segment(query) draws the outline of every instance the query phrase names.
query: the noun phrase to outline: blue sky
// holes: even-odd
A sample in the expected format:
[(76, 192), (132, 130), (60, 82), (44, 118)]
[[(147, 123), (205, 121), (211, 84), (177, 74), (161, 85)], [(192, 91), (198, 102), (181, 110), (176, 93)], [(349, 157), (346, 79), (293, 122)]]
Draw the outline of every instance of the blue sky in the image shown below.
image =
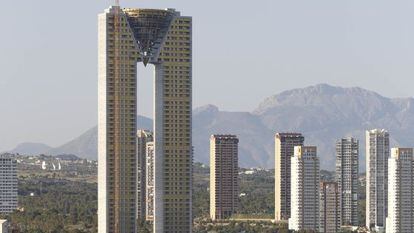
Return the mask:
[[(194, 107), (212, 103), (227, 111), (251, 111), (266, 97), (288, 89), (323, 83), (342, 86), (360, 86), (390, 97), (407, 97), (413, 95), (414, 75), (414, 1), (357, 0), (337, 1), (327, 0), (297, 1), (259, 0), (255, 1), (223, 0), (198, 1), (194, 0), (144, 0), (140, 1), (120, 0), (123, 7), (162, 8), (175, 8), (184, 14), (193, 16), (194, 26), (194, 73), (193, 77)], [(56, 146), (69, 140), (96, 124), (97, 114), (97, 15), (110, 5), (112, 1), (84, 0), (61, 1), (51, 0), (15, 0), (2, 3), (0, 46), (0, 151), (12, 148), (18, 143), (26, 141), (41, 142)], [(151, 68), (139, 72), (140, 113), (151, 116)]]

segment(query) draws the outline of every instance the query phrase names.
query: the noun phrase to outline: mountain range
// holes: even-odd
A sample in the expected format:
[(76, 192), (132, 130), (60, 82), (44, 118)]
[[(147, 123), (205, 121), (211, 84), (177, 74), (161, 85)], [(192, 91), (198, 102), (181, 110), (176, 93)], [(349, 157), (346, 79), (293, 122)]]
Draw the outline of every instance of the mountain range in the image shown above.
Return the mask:
[[(371, 91), (357, 87), (347, 88), (333, 86), (325, 84), (318, 85), (285, 91), (276, 95), (269, 97), (259, 104), (257, 108), (250, 112), (235, 112), (223, 111), (212, 105), (203, 106), (193, 110), (193, 139), (195, 162), (209, 163), (209, 138), (211, 134), (236, 134), (239, 138), (239, 166), (244, 167), (259, 167), (270, 168), (274, 167), (274, 136), (276, 132), (302, 132), (305, 137), (305, 144), (317, 146), (322, 168), (328, 170), (335, 170), (335, 141), (343, 137), (354, 137), (360, 140), (360, 169), (365, 171), (365, 130), (375, 128), (384, 128), (390, 131), (392, 146), (414, 147), (414, 98), (388, 98)], [(30, 154), (37, 154), (42, 153), (55, 155), (60, 154), (74, 154), (80, 157), (91, 159), (97, 159), (97, 128), (94, 127), (73, 140), (57, 148), (51, 148), (44, 144), (28, 143), (21, 144), (11, 151), (15, 153)], [(138, 127), (148, 129), (152, 127), (152, 120), (146, 117), (138, 116)]]

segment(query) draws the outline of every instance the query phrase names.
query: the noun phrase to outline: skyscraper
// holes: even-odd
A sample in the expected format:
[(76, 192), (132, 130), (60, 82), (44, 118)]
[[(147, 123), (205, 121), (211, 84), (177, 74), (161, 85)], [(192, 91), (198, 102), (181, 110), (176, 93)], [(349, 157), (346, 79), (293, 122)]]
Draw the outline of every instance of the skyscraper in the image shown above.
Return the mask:
[(146, 145), (146, 166), (147, 164), (146, 173), (146, 209), (145, 207), (146, 213), (146, 220), (149, 221), (153, 221), (154, 217), (154, 182), (155, 178), (154, 169), (154, 143), (149, 141)]
[(320, 189), (320, 224), (319, 233), (334, 233), (339, 232), (341, 225), (341, 217), (340, 196), (340, 192), (338, 186), (336, 182), (321, 182)]
[(389, 133), (385, 130), (373, 129), (375, 130), (366, 131), (366, 226), (370, 229), (375, 228), (377, 231), (384, 230), (387, 212), (387, 186), (388, 160), (390, 152), (389, 141)]
[(122, 9), (118, 6), (112, 6), (99, 16), (99, 44), (98, 48), (99, 78), (98, 90), (99, 94), (98, 145), (99, 160), (98, 177), (98, 232), (132, 233), (136, 231), (137, 166), (136, 155), (137, 71), (137, 63), (142, 61), (146, 67), (150, 63), (155, 67), (154, 88), (154, 162), (155, 166), (154, 223), (154, 233), (192, 232), (192, 147), (191, 143), (192, 109), (192, 17), (181, 16), (179, 12), (173, 9)]
[(289, 229), (297, 231), (302, 230), (311, 230), (318, 231), (320, 222), (319, 218), (320, 214), (319, 207), (320, 209), (320, 176), (319, 159), (317, 156), (317, 148), (313, 146), (296, 146), (294, 149), (294, 155), (291, 159), (291, 216), (289, 219)]
[(0, 233), (9, 233), (8, 229), (9, 227), (8, 221), (4, 219), (0, 219)]
[(210, 138), (210, 216), (212, 220), (218, 220), (227, 218), (234, 214), (238, 206), (239, 189), (238, 182), (238, 138), (234, 135), (212, 135)]
[(359, 226), (358, 217), (358, 187), (359, 165), (358, 161), (359, 157), (359, 141), (353, 138), (343, 138), (345, 139), (338, 140), (336, 144), (336, 182), (337, 182), (341, 197), (341, 219), (342, 225), (355, 226)]
[(388, 188), (389, 186), (388, 195), (388, 216), (386, 220), (386, 233), (410, 233), (414, 232), (414, 185), (413, 148), (392, 148), (391, 156), (388, 160)]
[(153, 141), (153, 133), (148, 130), (138, 130), (137, 133), (137, 219), (140, 221), (144, 221), (146, 218), (146, 198), (147, 182), (146, 178), (147, 174), (147, 154), (146, 156), (147, 148), (147, 143)]
[(12, 158), (7, 155), (0, 155), (0, 210), (0, 214), (8, 214), (12, 212), (17, 209), (18, 205), (18, 186), (17, 169), (17, 165), (16, 160)]
[(290, 209), (291, 205), (290, 196), (290, 192), (291, 186), (290, 182), (291, 174), (291, 158), (294, 153), (294, 146), (303, 146), (304, 142), (304, 137), (299, 133), (277, 133), (275, 136), (275, 217), (276, 221), (284, 220), (288, 220), (290, 216)]

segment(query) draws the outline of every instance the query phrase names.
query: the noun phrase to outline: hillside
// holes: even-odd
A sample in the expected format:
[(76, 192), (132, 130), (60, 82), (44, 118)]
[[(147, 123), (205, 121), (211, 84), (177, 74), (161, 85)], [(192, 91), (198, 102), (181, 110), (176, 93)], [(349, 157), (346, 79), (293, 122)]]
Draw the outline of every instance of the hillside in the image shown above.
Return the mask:
[[(240, 167), (263, 167), (270, 168), (274, 166), (274, 133), (279, 132), (302, 132), (305, 136), (305, 144), (318, 146), (318, 152), (321, 159), (321, 167), (328, 170), (334, 170), (335, 162), (335, 141), (341, 137), (352, 136), (360, 140), (360, 167), (364, 171), (364, 149), (365, 141), (364, 130), (374, 128), (384, 128), (390, 130), (392, 146), (414, 146), (414, 98), (393, 99), (384, 97), (374, 92), (357, 87), (351, 88), (336, 87), (324, 84), (299, 89), (289, 90), (265, 99), (253, 112), (231, 112), (219, 110), (216, 106), (207, 105), (193, 110), (193, 142), (195, 149), (195, 161), (208, 163), (209, 155), (209, 135), (216, 133), (230, 133), (238, 135), (240, 139)], [(75, 154), (81, 157), (96, 159), (96, 126), (77, 138), (57, 148), (44, 151), (53, 154)], [(152, 123), (148, 118), (140, 117), (139, 124), (141, 128), (150, 128)]]
[(28, 154), (33, 154), (35, 155), (43, 153), (52, 149), (52, 147), (42, 143), (25, 142), (19, 144), (13, 149), (7, 152), (13, 153)]

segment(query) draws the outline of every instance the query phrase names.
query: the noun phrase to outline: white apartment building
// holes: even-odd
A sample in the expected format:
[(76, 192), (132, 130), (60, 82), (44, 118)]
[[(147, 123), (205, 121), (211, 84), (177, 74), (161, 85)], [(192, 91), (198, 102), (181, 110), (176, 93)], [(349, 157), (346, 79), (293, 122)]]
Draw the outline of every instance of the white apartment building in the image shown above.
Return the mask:
[(290, 195), (291, 187), (290, 183), (291, 179), (290, 174), (291, 176), (291, 158), (294, 153), (294, 146), (303, 146), (305, 138), (302, 134), (298, 133), (277, 133), (275, 136), (275, 221), (288, 220), (290, 216)]
[(289, 219), (289, 229), (297, 231), (302, 230), (312, 230), (317, 231), (319, 230), (320, 198), (320, 167), (319, 159), (317, 156), (317, 148), (313, 146), (295, 146), (294, 151), (294, 155), (291, 159), (291, 216)]
[(154, 191), (155, 193), (154, 186), (155, 175), (154, 172), (154, 144), (153, 142), (150, 142), (146, 143), (146, 196), (146, 220), (149, 221), (153, 221), (154, 209)]
[(337, 141), (336, 146), (336, 182), (338, 183), (338, 187), (340, 191), (341, 209), (341, 225), (354, 226), (358, 226), (358, 188), (359, 166), (358, 160), (359, 158), (359, 140), (352, 138), (344, 138)]
[(152, 172), (147, 170), (147, 143), (153, 142), (153, 132), (148, 130), (138, 130), (137, 133), (137, 149), (136, 147), (137, 153), (137, 206), (137, 217), (138, 221), (142, 221), (146, 219), (146, 206), (148, 202), (146, 196), (147, 198), (147, 173)]
[(4, 219), (0, 219), (0, 233), (6, 233), (10, 232), (8, 230), (8, 221)]
[(12, 158), (6, 155), (0, 155), (0, 214), (6, 214), (11, 213), (18, 208), (18, 189), (17, 166), (17, 161)]
[(392, 148), (391, 156), (388, 160), (388, 216), (386, 220), (386, 233), (410, 233), (414, 232), (414, 202), (413, 197), (414, 187), (413, 150), (412, 148)]
[(377, 231), (383, 231), (385, 227), (385, 223), (387, 214), (387, 197), (388, 185), (387, 181), (388, 167), (388, 160), (390, 151), (389, 140), (389, 134), (386, 130), (375, 129), (373, 130), (366, 131), (366, 224), (367, 228)]
[(319, 233), (335, 233), (340, 231), (341, 225), (341, 214), (340, 197), (340, 193), (338, 185), (336, 182), (321, 182), (320, 187), (320, 224)]

